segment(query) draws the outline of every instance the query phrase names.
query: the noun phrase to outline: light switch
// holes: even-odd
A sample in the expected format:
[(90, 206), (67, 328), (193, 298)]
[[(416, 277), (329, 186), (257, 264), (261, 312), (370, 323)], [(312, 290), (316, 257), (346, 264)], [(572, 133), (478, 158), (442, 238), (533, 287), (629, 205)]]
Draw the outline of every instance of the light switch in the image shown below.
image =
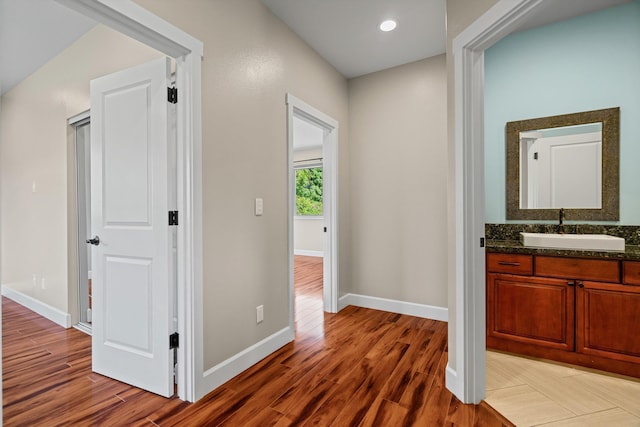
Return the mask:
[(255, 214), (256, 216), (260, 216), (263, 215), (263, 199), (261, 198), (256, 198), (255, 201)]

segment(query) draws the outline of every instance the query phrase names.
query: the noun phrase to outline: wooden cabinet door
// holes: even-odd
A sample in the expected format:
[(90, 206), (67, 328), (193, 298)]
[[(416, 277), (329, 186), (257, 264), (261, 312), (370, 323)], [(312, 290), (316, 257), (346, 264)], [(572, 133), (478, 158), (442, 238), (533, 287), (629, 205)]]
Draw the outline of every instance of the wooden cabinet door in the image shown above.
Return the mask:
[(567, 351), (574, 351), (574, 307), (575, 289), (571, 280), (552, 279), (501, 274), (487, 274), (487, 333), (489, 337), (493, 337)]
[(576, 351), (581, 353), (606, 357), (612, 359), (640, 363), (640, 334), (637, 333), (640, 326), (640, 287), (636, 286), (591, 282), (578, 282), (576, 305), (577, 314)]

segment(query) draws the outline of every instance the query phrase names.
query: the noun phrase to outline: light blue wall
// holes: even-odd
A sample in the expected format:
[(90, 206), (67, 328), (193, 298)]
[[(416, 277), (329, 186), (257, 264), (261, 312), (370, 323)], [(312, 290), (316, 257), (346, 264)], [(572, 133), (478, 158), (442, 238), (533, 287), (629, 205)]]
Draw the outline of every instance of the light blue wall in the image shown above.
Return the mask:
[(640, 225), (640, 0), (555, 24), (507, 36), (485, 52), (485, 222), (490, 223), (505, 223), (505, 123), (511, 121), (620, 106), (621, 115), (620, 180), (620, 225)]

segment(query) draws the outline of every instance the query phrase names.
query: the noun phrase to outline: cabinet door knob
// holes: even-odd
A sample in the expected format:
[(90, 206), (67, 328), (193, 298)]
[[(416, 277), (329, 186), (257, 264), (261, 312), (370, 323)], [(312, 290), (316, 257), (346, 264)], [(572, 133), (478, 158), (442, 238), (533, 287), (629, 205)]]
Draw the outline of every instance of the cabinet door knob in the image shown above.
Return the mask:
[(576, 282), (578, 286), (578, 287), (583, 288), (584, 288), (584, 285), (582, 281), (578, 281)]

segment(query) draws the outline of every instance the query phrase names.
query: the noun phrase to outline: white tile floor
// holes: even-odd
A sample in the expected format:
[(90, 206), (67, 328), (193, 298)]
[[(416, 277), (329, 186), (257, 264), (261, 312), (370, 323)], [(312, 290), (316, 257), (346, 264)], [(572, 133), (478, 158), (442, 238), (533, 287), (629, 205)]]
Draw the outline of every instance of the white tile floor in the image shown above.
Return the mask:
[(636, 426), (640, 426), (640, 380), (618, 378), (562, 365), (524, 358), (487, 350), (486, 374), (487, 402), (517, 426)]

